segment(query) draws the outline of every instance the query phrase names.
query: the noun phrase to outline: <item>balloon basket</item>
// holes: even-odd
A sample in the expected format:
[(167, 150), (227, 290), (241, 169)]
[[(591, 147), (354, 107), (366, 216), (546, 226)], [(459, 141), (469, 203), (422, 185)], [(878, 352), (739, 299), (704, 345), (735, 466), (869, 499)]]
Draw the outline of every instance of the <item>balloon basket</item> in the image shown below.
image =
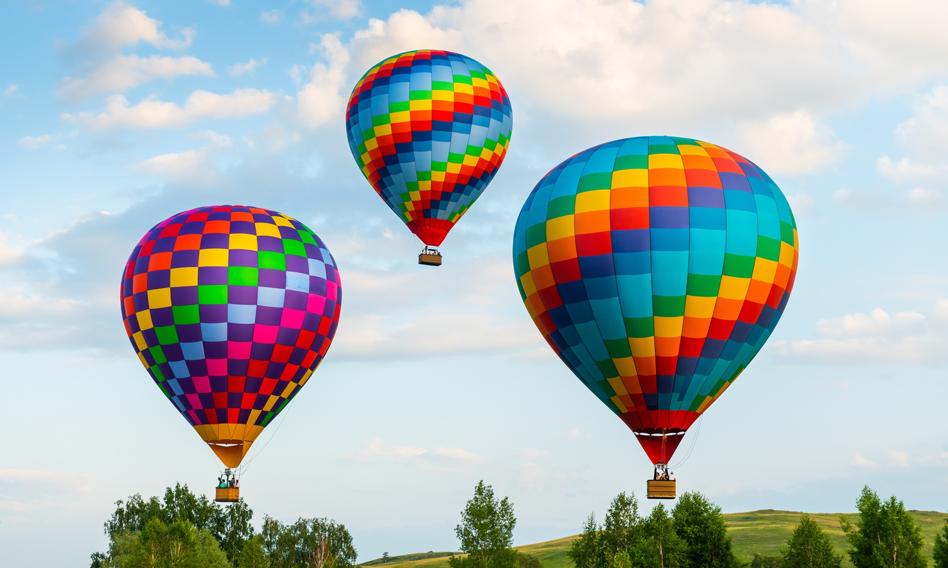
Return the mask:
[(420, 265), (435, 266), (440, 266), (442, 263), (442, 257), (439, 251), (435, 248), (426, 246), (420, 254), (418, 262)]
[(647, 499), (676, 499), (676, 480), (653, 480), (647, 480)]
[(216, 487), (215, 502), (228, 503), (238, 502), (239, 498), (239, 487)]

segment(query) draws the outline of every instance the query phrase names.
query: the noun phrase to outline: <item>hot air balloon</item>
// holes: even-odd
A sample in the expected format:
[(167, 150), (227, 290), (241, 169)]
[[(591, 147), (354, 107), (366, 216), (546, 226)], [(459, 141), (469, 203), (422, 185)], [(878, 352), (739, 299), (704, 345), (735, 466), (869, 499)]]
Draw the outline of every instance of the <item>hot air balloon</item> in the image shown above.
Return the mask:
[(520, 293), (531, 316), (547, 342), (575, 375), (632, 430), (656, 469), (648, 488), (649, 498), (675, 498), (675, 486), (667, 465), (689, 427), (733, 383), (761, 348), (777, 324), (792, 290), (798, 259), (798, 235), (788, 201), (768, 175), (748, 159), (714, 144), (687, 138), (654, 136), (620, 139), (585, 150), (555, 167), (536, 185), (520, 212), (514, 233), (513, 258)]
[(329, 349), (339, 318), (341, 303), (340, 274), (328, 249), (314, 232), (297, 220), (277, 212), (255, 207), (225, 205), (198, 208), (173, 215), (147, 232), (133, 250), (126, 265), (121, 284), (121, 309), (125, 328), (134, 349), (156, 385), (227, 467), (215, 493), (219, 501), (236, 501), (239, 495), (236, 470), (254, 441), (304, 386)]
[(381, 198), (425, 245), (419, 259), (420, 264), (441, 265), (441, 255), (437, 249), (454, 225), (482, 193), (498, 170), (509, 145), (512, 125), (512, 112), (509, 99), (499, 80), (488, 68), (466, 56), (446, 51), (416, 50), (395, 55), (373, 66), (355, 85), (347, 106), (346, 123), (349, 146), (359, 168)]

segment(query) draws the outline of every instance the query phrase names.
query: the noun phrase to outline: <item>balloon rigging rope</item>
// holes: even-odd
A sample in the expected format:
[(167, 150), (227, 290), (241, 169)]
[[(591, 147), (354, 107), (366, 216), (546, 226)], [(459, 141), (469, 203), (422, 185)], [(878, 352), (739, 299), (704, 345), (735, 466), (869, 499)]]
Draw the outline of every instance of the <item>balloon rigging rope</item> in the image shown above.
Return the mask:
[(256, 458), (265, 451), (274, 438), (286, 419), (288, 409), (284, 409), (279, 418), (279, 422), (264, 444), (259, 450), (254, 452), (247, 461), (238, 471), (238, 475), (243, 475)]
[(668, 466), (669, 468), (673, 467), (677, 469), (688, 461), (692, 454), (696, 446), (700, 433), (703, 422), (700, 416), (697, 422), (697, 428), (693, 437), (689, 448), (685, 456), (681, 460), (674, 464), (669, 464)]

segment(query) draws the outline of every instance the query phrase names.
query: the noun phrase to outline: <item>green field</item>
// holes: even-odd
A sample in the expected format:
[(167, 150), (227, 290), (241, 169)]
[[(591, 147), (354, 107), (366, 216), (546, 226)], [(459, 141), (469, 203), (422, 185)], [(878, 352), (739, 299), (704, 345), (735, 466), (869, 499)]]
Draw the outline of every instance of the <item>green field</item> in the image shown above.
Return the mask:
[[(755, 552), (767, 556), (777, 555), (790, 536), (802, 513), (771, 510), (762, 510), (753, 512), (725, 514), (725, 517), (736, 555), (748, 562)], [(566, 554), (574, 535), (560, 539), (516, 547), (518, 551), (534, 556), (547, 568), (568, 568), (573, 565)], [(379, 559), (364, 564), (373, 566), (383, 564), (387, 568), (447, 568), (450, 552), (431, 552), (392, 556), (384, 563)], [(933, 540), (948, 518), (948, 514), (924, 511), (910, 511), (911, 515), (920, 525), (925, 539), (926, 553), (931, 556)], [(844, 555), (847, 547), (844, 535), (840, 527), (840, 518), (845, 517), (854, 521), (856, 514), (809, 514), (827, 532), (839, 552)], [(850, 566), (846, 557), (844, 565)]]

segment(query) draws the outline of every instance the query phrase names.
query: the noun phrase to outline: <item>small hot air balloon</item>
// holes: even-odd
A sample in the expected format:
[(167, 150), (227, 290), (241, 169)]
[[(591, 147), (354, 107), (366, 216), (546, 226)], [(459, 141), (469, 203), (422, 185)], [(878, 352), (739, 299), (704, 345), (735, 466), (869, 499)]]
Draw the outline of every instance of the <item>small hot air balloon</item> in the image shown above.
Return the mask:
[(722, 147), (693, 139), (657, 136), (621, 139), (585, 150), (560, 164), (540, 180), (524, 204), (516, 225), (513, 247), (514, 266), (521, 295), (532, 319), (555, 352), (582, 382), (631, 429), (656, 468), (649, 487), (649, 498), (674, 498), (676, 486), (666, 466), (687, 430), (744, 370), (773, 331), (785, 307), (793, 285), (798, 259), (798, 236), (790, 205), (775, 183), (756, 164)]
[(425, 245), (419, 260), (420, 264), (441, 265), (441, 256), (437, 249), (454, 225), (487, 187), (503, 161), (511, 137), (512, 113), (509, 99), (499, 80), (488, 68), (466, 56), (446, 51), (416, 50), (392, 56), (373, 66), (355, 85), (347, 106), (346, 127), (351, 152), (363, 174), (381, 198)]
[(174, 215), (149, 230), (133, 250), (126, 265), (121, 285), (121, 309), (125, 328), (138, 357), (162, 392), (227, 467), (216, 490), (218, 501), (236, 501), (239, 494), (235, 471), (254, 441), (306, 383), (329, 349), (340, 316), (341, 288), (338, 269), (326, 245), (305, 224), (283, 214), (261, 208), (227, 205), (197, 208)]

